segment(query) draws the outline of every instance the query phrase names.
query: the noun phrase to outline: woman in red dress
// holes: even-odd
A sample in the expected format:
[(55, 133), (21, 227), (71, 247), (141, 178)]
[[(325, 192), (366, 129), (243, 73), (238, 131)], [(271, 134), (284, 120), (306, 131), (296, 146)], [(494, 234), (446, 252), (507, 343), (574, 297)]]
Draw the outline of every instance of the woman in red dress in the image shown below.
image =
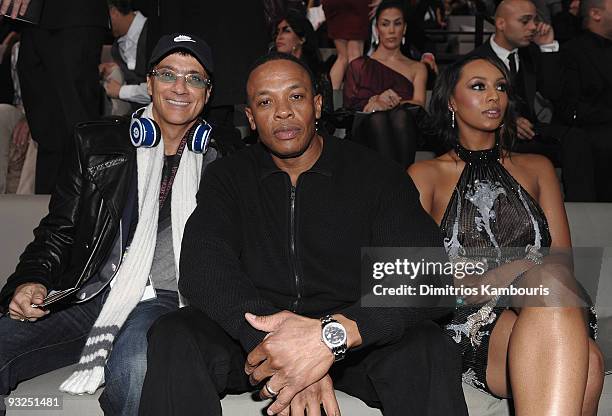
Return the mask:
[(333, 89), (340, 89), (343, 81), (345, 72), (349, 63), (363, 54), (364, 41), (368, 38), (369, 22), (369, 16), (368, 18), (370, 0), (321, 0), (327, 23), (328, 36), (334, 41), (337, 53), (337, 58), (330, 71), (330, 76), (332, 83)]
[(406, 168), (413, 163), (420, 139), (420, 134), (416, 118), (420, 107), (425, 106), (427, 75), (426, 65), (403, 55), (400, 50), (406, 30), (406, 23), (401, 2), (395, 1), (385, 1), (380, 4), (376, 13), (376, 29), (378, 33), (379, 45), (371, 57), (363, 56), (354, 60), (349, 64), (343, 90), (344, 99), (343, 103), (344, 107), (368, 114), (359, 114), (355, 119), (352, 134), (353, 139), (396, 161)]

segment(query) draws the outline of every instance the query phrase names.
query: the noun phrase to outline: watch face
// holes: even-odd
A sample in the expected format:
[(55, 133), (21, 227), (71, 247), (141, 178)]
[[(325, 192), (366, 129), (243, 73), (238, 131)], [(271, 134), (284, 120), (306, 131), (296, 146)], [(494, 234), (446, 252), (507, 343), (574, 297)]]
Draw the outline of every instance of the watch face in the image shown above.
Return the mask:
[(344, 328), (338, 323), (334, 322), (326, 325), (323, 334), (324, 339), (328, 345), (335, 347), (335, 346), (339, 346), (346, 342), (346, 332)]

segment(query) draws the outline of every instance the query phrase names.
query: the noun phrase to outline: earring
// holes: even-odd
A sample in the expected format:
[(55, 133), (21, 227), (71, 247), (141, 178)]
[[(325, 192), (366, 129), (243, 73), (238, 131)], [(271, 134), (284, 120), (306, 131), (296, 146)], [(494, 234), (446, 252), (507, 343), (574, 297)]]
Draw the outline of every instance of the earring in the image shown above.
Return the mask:
[(405, 37), (402, 37), (401, 44), (404, 45), (405, 43)]
[(451, 110), (451, 126), (454, 130), (455, 126), (455, 114), (454, 110)]

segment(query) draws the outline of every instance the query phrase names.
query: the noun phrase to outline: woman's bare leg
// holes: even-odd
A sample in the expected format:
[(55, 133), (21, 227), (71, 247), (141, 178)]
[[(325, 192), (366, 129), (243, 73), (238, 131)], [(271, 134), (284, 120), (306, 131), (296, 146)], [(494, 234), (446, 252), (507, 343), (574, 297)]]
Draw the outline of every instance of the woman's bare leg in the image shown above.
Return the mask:
[[(523, 308), (517, 314), (509, 310), (503, 312), (491, 335), (487, 371), (487, 382), (492, 392), (502, 397), (509, 397), (511, 390), (517, 416), (560, 415), (592, 415), (597, 406), (603, 376), (602, 365), (597, 359), (597, 350), (591, 351), (582, 310), (577, 308)], [(587, 382), (588, 377), (593, 379)]]
[(348, 59), (348, 63), (357, 58), (363, 56), (364, 41), (360, 40), (349, 40), (347, 45)]
[(345, 72), (348, 65), (348, 41), (339, 39), (335, 39), (334, 42), (336, 48), (337, 56), (336, 60), (330, 70), (330, 78), (332, 85), (332, 89), (340, 89), (343, 81)]

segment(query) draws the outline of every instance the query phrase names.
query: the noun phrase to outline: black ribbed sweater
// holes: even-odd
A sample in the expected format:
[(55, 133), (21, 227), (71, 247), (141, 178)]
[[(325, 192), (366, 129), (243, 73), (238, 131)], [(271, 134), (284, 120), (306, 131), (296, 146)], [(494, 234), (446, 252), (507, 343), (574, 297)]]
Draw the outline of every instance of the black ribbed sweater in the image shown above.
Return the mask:
[(328, 313), (340, 313), (356, 321), (364, 346), (389, 343), (401, 338), (406, 328), (424, 320), (437, 318), (451, 311), (446, 308), (361, 308), (360, 249), (367, 246), (393, 246), (440, 247), (442, 243), (440, 230), (420, 205), (418, 192), (410, 178), (399, 166), (358, 145), (332, 137), (325, 137), (322, 155), (311, 169), (300, 176), (294, 190), (293, 227), (291, 205), (292, 186), (288, 175), (276, 167), (266, 149), (259, 144), (210, 165), (204, 175), (198, 195), (198, 205), (186, 225), (181, 252), (179, 289), (191, 305), (203, 311), (250, 352), (266, 335), (252, 328), (243, 318), (246, 311), (262, 316), (287, 309), (309, 317), (320, 317)]

